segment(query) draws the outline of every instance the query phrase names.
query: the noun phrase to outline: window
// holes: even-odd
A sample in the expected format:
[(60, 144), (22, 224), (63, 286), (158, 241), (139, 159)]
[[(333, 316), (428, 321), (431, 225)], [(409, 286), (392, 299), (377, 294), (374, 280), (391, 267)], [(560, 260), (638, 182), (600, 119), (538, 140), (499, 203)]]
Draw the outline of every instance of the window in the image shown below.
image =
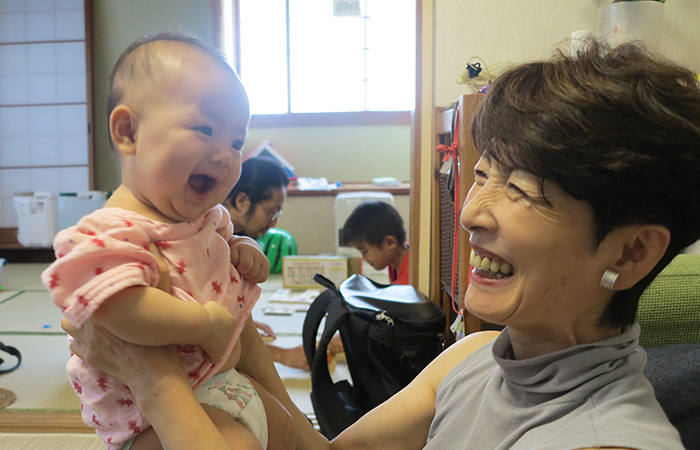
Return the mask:
[[(238, 51), (233, 50), (233, 46), (226, 52), (239, 54), (229, 56), (238, 63), (238, 69), (249, 96), (252, 114), (317, 113), (363, 111), (407, 111), (413, 109), (415, 99), (416, 9), (414, 0), (361, 0), (361, 14), (357, 16), (334, 16), (334, 4), (334, 0), (233, 0), (237, 14), (225, 14), (225, 17), (238, 17)], [(234, 28), (232, 19), (226, 27), (230, 34)], [(354, 3), (348, 0), (335, 3)]]

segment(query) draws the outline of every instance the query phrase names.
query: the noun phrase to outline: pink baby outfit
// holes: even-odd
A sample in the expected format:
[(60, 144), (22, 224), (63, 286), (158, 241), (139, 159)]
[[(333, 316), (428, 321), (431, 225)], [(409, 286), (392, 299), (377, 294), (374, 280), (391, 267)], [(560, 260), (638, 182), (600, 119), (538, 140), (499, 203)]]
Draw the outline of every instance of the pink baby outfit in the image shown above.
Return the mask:
[[(159, 279), (159, 269), (155, 258), (148, 249), (149, 243), (154, 242), (170, 270), (171, 295), (185, 301), (204, 303), (214, 300), (226, 307), (239, 321), (226, 356), (230, 353), (260, 293), (259, 286), (241, 278), (230, 262), (230, 244), (235, 247), (236, 238), (228, 212), (219, 204), (194, 222), (169, 224), (153, 221), (139, 214), (118, 208), (105, 208), (83, 217), (77, 225), (60, 232), (55, 238), (54, 247), (57, 259), (42, 275), (42, 281), (50, 292), (54, 302), (77, 328), (94, 313), (105, 299), (126, 288), (134, 286), (156, 286)], [(126, 441), (150, 426), (137, 409), (128, 388), (86, 364), (76, 356), (72, 356), (67, 365), (70, 382), (80, 399), (83, 419), (89, 425), (94, 427), (109, 449), (119, 450)], [(195, 389), (215, 375), (226, 360), (216, 365), (211, 364), (198, 346), (182, 346), (180, 350), (182, 362)]]

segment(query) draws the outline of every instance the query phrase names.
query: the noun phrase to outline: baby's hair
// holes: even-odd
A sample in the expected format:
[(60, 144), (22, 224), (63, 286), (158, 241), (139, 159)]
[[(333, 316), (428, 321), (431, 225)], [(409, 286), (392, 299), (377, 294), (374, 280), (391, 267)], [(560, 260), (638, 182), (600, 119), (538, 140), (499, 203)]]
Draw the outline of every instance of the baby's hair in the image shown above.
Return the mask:
[(167, 57), (173, 54), (168, 47), (160, 45), (152, 45), (159, 42), (170, 43), (179, 43), (187, 45), (207, 56), (235, 74), (226, 57), (219, 49), (202, 40), (190, 35), (171, 32), (165, 32), (145, 36), (135, 41), (125, 49), (117, 61), (109, 79), (109, 91), (107, 105), (107, 116), (109, 120), (112, 110), (123, 101), (127, 87), (136, 81), (145, 80), (156, 80), (168, 63)]
[(364, 242), (374, 246), (381, 247), (385, 238), (392, 235), (397, 241), (399, 245), (404, 245), (406, 240), (406, 234), (401, 216), (393, 206), (385, 202), (379, 201), (369, 201), (362, 203), (356, 207), (346, 221), (342, 229), (341, 236), (341, 241), (347, 246)]

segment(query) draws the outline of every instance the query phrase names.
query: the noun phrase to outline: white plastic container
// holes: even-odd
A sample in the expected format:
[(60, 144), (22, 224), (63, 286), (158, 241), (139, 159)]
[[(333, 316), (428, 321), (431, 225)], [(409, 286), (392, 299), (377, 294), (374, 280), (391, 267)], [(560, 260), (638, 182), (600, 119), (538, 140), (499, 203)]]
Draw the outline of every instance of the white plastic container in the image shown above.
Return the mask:
[(107, 199), (107, 193), (99, 191), (86, 191), (88, 192), (70, 193), (60, 193), (58, 199), (59, 229), (60, 231), (76, 224), (82, 217), (91, 213), (98, 209), (102, 208), (105, 204)]
[(600, 17), (599, 32), (600, 36), (606, 39), (613, 45), (632, 40), (642, 40), (653, 49), (659, 50), (661, 31), (664, 9), (664, 3), (657, 1), (623, 1), (600, 7), (599, 11)]
[(361, 257), (359, 251), (352, 247), (341, 246), (340, 240), (342, 227), (347, 219), (356, 207), (362, 203), (368, 201), (382, 201), (395, 206), (394, 198), (391, 193), (383, 192), (375, 192), (369, 191), (367, 192), (353, 192), (343, 193), (336, 195), (335, 204), (335, 246), (337, 255), (344, 255), (352, 257)]
[(13, 198), (13, 203), (16, 210), (18, 221), (18, 239), (19, 243), (26, 247), (52, 247), (54, 236), (59, 231), (58, 204), (57, 197), (53, 196), (49, 193), (45, 192), (37, 192), (35, 193), (17, 193)]

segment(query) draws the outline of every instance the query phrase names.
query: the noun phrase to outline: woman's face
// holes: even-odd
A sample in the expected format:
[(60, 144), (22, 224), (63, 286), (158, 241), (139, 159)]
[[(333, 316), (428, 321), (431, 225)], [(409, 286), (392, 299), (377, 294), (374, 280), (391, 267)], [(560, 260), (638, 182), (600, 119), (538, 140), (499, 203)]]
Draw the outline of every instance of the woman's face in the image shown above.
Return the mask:
[(255, 205), (248, 203), (237, 211), (238, 221), (233, 218), (235, 212), (231, 211), (234, 222), (234, 229), (236, 233), (242, 233), (256, 240), (265, 234), (268, 230), (276, 225), (279, 216), (285, 204), (287, 191), (285, 187), (271, 188), (272, 195), (269, 199), (261, 201)]
[(475, 167), (475, 182), (468, 194), (461, 215), (461, 223), (469, 232), (473, 251), (471, 264), (482, 266), (471, 270), (469, 287), (465, 295), (465, 304), (469, 311), (485, 320), (510, 326), (543, 331), (547, 328), (597, 322), (609, 297), (609, 292), (600, 287), (600, 278), (607, 267), (600, 250), (595, 248), (593, 213), (587, 203), (573, 199), (553, 183), (545, 182), (544, 191), (548, 204), (540, 194), (539, 181), (532, 174), (519, 170), (509, 171), (494, 162), (482, 157)]

